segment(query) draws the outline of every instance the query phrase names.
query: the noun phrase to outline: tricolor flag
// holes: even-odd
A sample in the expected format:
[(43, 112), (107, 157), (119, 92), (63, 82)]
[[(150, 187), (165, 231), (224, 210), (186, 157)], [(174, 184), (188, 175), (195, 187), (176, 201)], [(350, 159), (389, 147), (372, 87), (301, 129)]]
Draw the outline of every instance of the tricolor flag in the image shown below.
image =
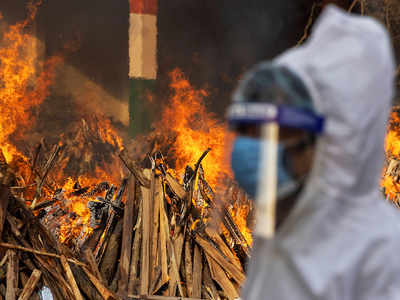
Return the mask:
[(157, 0), (130, 0), (130, 17), (129, 40), (129, 61), (130, 59), (129, 73), (131, 89), (130, 100), (130, 128), (133, 135), (143, 132), (149, 129), (151, 120), (151, 112), (149, 111), (147, 98), (148, 93), (154, 91), (157, 74), (157, 11)]

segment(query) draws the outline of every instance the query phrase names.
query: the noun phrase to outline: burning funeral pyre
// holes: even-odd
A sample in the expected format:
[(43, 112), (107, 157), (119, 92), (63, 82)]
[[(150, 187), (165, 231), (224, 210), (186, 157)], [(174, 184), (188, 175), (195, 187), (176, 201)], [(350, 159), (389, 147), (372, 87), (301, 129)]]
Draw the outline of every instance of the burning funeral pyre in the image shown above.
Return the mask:
[(43, 102), (49, 95), (57, 70), (63, 67), (62, 55), (53, 57), (42, 63), (28, 50), (34, 38), (26, 32), (27, 26), (36, 13), (36, 7), (32, 5), (28, 21), (7, 27), (0, 44), (0, 181), (0, 299), (39, 299), (39, 293), (45, 285), (50, 289), (54, 299), (103, 299), (136, 298), (146, 294), (148, 299), (158, 299), (163, 296), (209, 299), (235, 299), (244, 278), (244, 268), (252, 242), (248, 223), (252, 214), (251, 203), (232, 181), (229, 168), (224, 159), (229, 151), (226, 147), (229, 136), (225, 127), (205, 110), (202, 99), (207, 94), (204, 90), (195, 91), (179, 70), (171, 71), (172, 104), (164, 109), (157, 131), (135, 144), (147, 144), (147, 150), (138, 154), (129, 144), (124, 151), (123, 143), (111, 121), (104, 116), (96, 114), (84, 117), (67, 127), (60, 137), (48, 136), (34, 140), (35, 117)]
[(392, 111), (391, 117), (388, 125), (388, 129), (386, 137), (385, 146), (386, 157), (384, 170), (383, 173), (381, 185), (382, 185), (383, 192), (387, 200), (391, 202), (398, 207), (400, 207), (400, 139), (400, 119), (399, 115), (400, 111), (400, 107), (394, 107)]
[[(4, 159), (1, 167), (2, 181), (2, 239), (0, 246), (3, 250), (8, 249), (3, 257), (0, 271), (7, 286), (0, 285), (0, 293), (8, 299), (34, 292), (40, 277), (51, 290), (55, 299), (104, 299), (111, 299), (124, 295), (134, 298), (138, 295), (159, 295), (209, 299), (233, 299), (237, 297), (239, 288), (245, 277), (243, 266), (249, 254), (249, 244), (235, 220), (231, 206), (217, 204), (214, 191), (207, 182), (201, 162), (207, 154), (207, 149), (192, 169), (188, 165), (182, 185), (172, 175), (161, 153), (157, 151), (150, 156), (151, 169), (144, 169), (136, 162), (131, 160), (123, 150), (119, 157), (131, 174), (117, 187), (105, 181), (89, 187), (75, 183), (70, 193), (62, 189), (56, 191), (50, 200), (44, 200), (28, 207), (27, 200), (10, 191), (17, 180)], [(71, 222), (81, 217), (67, 208), (66, 202), (78, 198), (87, 199), (87, 207), (90, 217), (77, 233), (73, 231), (63, 234), (61, 229), (69, 226), (73, 229), (79, 228)], [(248, 210), (248, 201), (243, 193), (234, 188), (229, 191), (230, 204)], [(45, 164), (50, 165), (53, 154)], [(54, 154), (60, 148), (53, 148)]]

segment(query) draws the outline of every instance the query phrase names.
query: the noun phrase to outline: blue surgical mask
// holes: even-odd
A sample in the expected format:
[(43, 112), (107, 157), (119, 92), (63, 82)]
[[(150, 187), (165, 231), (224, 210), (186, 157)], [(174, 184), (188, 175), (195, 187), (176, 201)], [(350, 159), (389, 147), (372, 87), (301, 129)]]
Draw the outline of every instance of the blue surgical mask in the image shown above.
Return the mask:
[[(263, 148), (268, 141), (265, 141), (258, 139), (248, 137), (238, 136), (235, 140), (232, 153), (231, 160), (232, 167), (235, 179), (241, 188), (250, 196), (255, 199), (259, 182), (262, 153)], [(278, 199), (285, 197), (292, 192), (297, 189), (298, 185), (291, 174), (284, 162), (284, 147), (280, 142), (278, 145), (278, 164), (277, 168), (278, 174), (278, 188), (277, 193)]]

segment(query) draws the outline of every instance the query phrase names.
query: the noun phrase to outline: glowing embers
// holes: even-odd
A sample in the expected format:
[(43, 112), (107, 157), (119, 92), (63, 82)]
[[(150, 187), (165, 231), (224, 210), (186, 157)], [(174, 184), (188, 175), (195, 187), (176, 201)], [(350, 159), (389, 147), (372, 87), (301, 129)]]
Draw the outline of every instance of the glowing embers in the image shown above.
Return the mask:
[[(108, 138), (104, 138), (99, 127), (104, 126), (98, 120), (94, 119), (89, 122), (82, 120), (79, 127), (63, 135), (63, 142), (53, 147), (60, 149), (50, 165), (49, 160), (52, 156), (42, 150), (46, 145), (40, 146), (34, 166), (30, 167), (33, 171), (32, 178), (36, 177), (36, 181), (41, 180), (45, 183), (40, 191), (31, 192), (27, 189), (24, 190), (24, 195), (28, 202), (42, 217), (42, 222), (50, 227), (53, 233), (61, 242), (80, 247), (93, 230), (97, 227), (90, 210), (96, 207), (92, 202), (107, 203), (106, 208), (116, 196), (114, 194), (116, 187), (121, 185), (122, 179), (120, 160), (116, 154), (120, 151), (119, 138), (114, 131), (108, 131)], [(41, 205), (46, 202), (50, 205), (43, 212)], [(36, 199), (32, 205), (28, 199)], [(119, 203), (122, 199), (122, 195), (119, 195)]]

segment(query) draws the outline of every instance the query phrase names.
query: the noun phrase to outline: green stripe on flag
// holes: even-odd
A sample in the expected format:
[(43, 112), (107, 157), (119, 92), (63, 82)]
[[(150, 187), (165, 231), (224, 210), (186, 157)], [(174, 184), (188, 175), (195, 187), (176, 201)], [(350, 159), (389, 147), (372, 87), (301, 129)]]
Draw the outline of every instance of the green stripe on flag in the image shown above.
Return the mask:
[(130, 101), (129, 106), (130, 130), (130, 134), (134, 137), (140, 134), (144, 134), (150, 132), (150, 127), (153, 121), (154, 115), (153, 117), (152, 112), (148, 98), (149, 95), (154, 93), (156, 85), (156, 80), (148, 79), (135, 78), (131, 78), (130, 82), (131, 88)]

